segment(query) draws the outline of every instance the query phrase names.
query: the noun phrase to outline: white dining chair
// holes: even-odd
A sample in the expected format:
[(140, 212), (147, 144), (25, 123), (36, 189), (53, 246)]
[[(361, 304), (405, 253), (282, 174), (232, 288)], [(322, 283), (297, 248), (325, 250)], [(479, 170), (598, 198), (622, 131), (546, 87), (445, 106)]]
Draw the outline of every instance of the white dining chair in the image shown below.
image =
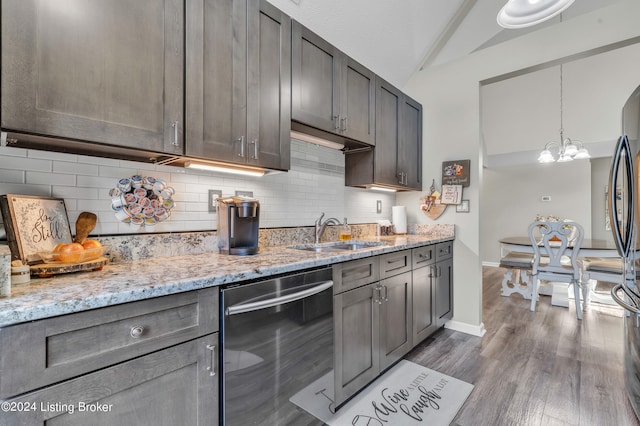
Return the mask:
[[(595, 286), (597, 281), (602, 281), (610, 283), (621, 284), (625, 283), (625, 279), (623, 273), (623, 262), (621, 258), (585, 258), (583, 264), (582, 282), (584, 297), (584, 309), (587, 309), (593, 296), (591, 292)], [(640, 269), (637, 263), (628, 260), (625, 268), (626, 282), (635, 285), (636, 280), (640, 278)], [(596, 301), (607, 304), (616, 304), (609, 295), (598, 295)]]
[[(582, 319), (581, 299), (580, 295), (581, 285), (581, 265), (578, 259), (580, 249), (584, 236), (584, 231), (581, 225), (572, 221), (536, 221), (529, 225), (528, 233), (534, 252), (534, 258), (532, 268), (532, 274), (533, 284), (531, 302), (531, 311), (535, 311), (536, 302), (538, 297), (539, 281), (543, 280), (555, 282), (566, 282), (573, 286), (574, 290), (577, 318)], [(569, 243), (569, 236), (573, 236), (573, 240)]]

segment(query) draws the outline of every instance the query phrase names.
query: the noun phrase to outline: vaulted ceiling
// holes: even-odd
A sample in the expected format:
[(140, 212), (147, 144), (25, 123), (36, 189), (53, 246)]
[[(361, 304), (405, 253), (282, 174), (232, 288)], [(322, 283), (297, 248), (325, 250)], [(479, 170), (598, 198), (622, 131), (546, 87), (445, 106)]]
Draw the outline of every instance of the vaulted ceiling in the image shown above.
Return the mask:
[[(528, 29), (506, 30), (499, 27), (495, 16), (507, 0), (267, 0), (396, 86), (402, 87), (414, 72), (424, 67), (435, 66), (464, 56), (472, 52), (544, 27), (558, 21), (558, 18)], [(579, 15), (615, 3), (621, 0), (577, 0), (562, 16), (565, 21)]]

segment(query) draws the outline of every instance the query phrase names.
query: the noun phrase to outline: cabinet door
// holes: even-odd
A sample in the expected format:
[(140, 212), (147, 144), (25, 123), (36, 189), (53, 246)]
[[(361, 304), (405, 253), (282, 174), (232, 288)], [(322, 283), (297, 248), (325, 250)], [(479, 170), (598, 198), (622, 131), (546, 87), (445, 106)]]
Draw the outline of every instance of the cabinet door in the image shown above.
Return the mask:
[(342, 68), (342, 80), (340, 119), (339, 127), (342, 134), (352, 139), (365, 142), (371, 145), (375, 145), (375, 74), (371, 71), (345, 55), (343, 61), (344, 65)]
[(400, 134), (400, 110), (402, 94), (400, 91), (386, 82), (378, 78), (376, 82), (376, 139), (374, 169), (374, 177), (375, 183), (385, 184), (397, 186), (401, 183), (401, 179), (397, 174), (397, 150)]
[(436, 263), (437, 271), (437, 275), (435, 296), (436, 300), (435, 304), (436, 322), (438, 327), (444, 325), (447, 320), (452, 319), (453, 315), (453, 276), (452, 272), (453, 266), (453, 259), (451, 258)]
[(83, 0), (44, 1), (30, 0), (3, 0), (2, 7), (1, 127), (6, 129), (177, 154), (182, 154), (184, 29), (182, 0), (127, 0), (88, 2)]
[[(218, 332), (210, 335), (175, 346), (27, 394), (9, 401), (38, 408), (32, 411), (12, 412), (3, 413), (2, 425), (63, 425), (67, 426), (94, 425), (98, 426), (123, 425), (218, 425)], [(103, 411), (87, 410), (86, 407), (101, 407)]]
[(404, 182), (409, 188), (422, 191), (422, 106), (417, 102), (405, 95), (402, 100), (401, 107), (401, 127), (400, 138), (398, 146), (398, 172), (404, 173)]
[(335, 400), (336, 406), (340, 404), (367, 384), (377, 376), (380, 370), (378, 325), (379, 321), (379, 293), (378, 284), (375, 283), (334, 296), (334, 322), (335, 344), (334, 374), (335, 388)]
[(412, 306), (411, 302), (412, 292), (412, 279), (411, 272), (408, 272), (385, 279), (380, 282), (382, 303), (380, 307), (380, 368), (383, 370), (404, 356), (412, 347)]
[(435, 279), (435, 266), (433, 265), (412, 270), (412, 306), (413, 314), (412, 337), (414, 347), (437, 329), (434, 316), (434, 312), (432, 308), (432, 299), (433, 283)]
[(340, 103), (339, 97), (341, 76), (340, 74), (342, 53), (336, 48), (297, 22), (292, 22), (292, 119), (299, 122), (316, 128), (334, 133), (338, 132), (340, 123), (338, 119)]
[(291, 25), (290, 18), (272, 5), (263, 0), (248, 3), (248, 71), (247, 131), (248, 153), (247, 160), (249, 164), (270, 168), (287, 170), (290, 164), (291, 96)]
[(186, 113), (187, 117), (186, 130), (186, 155), (245, 164), (247, 156), (246, 129), (247, 105), (247, 45), (246, 0), (186, 0)]

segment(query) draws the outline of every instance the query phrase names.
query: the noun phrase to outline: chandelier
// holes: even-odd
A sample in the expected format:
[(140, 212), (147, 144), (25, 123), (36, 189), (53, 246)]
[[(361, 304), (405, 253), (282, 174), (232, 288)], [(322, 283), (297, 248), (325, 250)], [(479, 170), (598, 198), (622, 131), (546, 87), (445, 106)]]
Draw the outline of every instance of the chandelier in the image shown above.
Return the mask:
[[(560, 68), (560, 142), (552, 141), (547, 143), (538, 158), (539, 163), (564, 162), (572, 161), (575, 159), (587, 159), (591, 157), (588, 151), (581, 142), (572, 140), (564, 137), (563, 122), (563, 67), (561, 63)], [(557, 161), (551, 150), (553, 147), (556, 151), (558, 156)]]

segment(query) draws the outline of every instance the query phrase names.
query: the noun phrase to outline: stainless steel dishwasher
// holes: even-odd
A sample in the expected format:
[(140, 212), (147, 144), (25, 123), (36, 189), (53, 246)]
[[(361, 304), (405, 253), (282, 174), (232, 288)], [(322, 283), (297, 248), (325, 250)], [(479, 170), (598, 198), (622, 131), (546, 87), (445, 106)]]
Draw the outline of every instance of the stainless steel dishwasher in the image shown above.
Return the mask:
[(331, 268), (323, 268), (253, 283), (223, 288), (221, 293), (222, 343), (221, 360), (223, 367), (221, 390), (223, 403), (221, 417), (226, 425), (322, 425), (323, 423), (289, 401), (290, 397), (333, 369), (333, 285)]

